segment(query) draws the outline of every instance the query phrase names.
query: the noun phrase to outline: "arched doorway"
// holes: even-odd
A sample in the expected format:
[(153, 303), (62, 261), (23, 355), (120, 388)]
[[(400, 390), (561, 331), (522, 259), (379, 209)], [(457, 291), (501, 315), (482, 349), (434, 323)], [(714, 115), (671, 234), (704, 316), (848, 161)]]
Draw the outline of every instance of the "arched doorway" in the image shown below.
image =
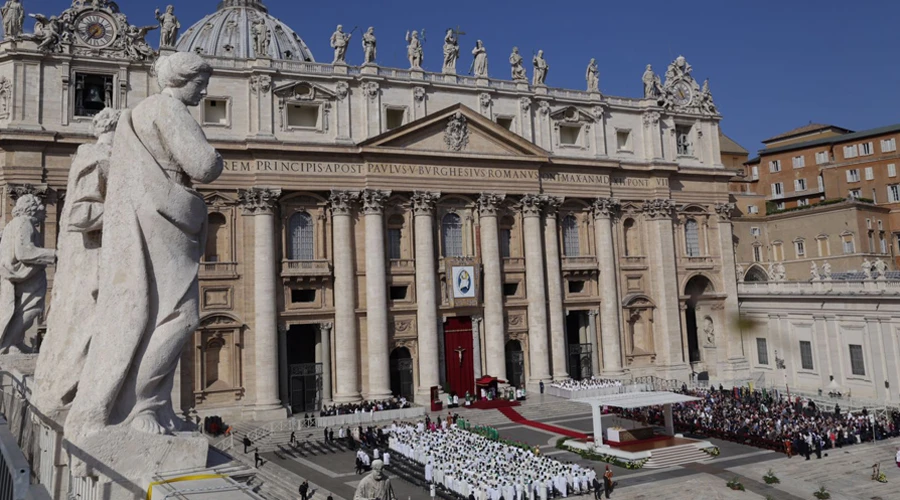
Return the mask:
[(394, 396), (400, 397), (404, 397), (409, 401), (414, 401), (413, 378), (413, 362), (410, 351), (404, 347), (398, 347), (391, 352), (390, 357), (390, 377), (391, 391)]
[(685, 295), (687, 295), (685, 317), (688, 345), (689, 362), (693, 363), (700, 362), (701, 358), (700, 346), (696, 310), (701, 297), (706, 293), (714, 291), (712, 285), (708, 278), (698, 275), (691, 278), (685, 286)]
[(524, 354), (520, 341), (516, 340), (509, 340), (505, 346), (505, 351), (506, 369), (508, 381), (513, 387), (521, 387), (524, 383)]
[(748, 282), (767, 282), (768, 278), (767, 274), (759, 265), (754, 265), (748, 269), (744, 277), (743, 281)]

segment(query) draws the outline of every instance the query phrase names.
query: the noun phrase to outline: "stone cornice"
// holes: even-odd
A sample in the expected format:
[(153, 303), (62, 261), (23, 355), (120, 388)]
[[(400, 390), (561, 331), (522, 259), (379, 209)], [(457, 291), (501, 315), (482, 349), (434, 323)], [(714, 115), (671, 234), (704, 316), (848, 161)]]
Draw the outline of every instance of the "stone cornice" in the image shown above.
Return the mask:
[(249, 189), (238, 189), (238, 203), (242, 208), (245, 215), (264, 215), (273, 214), (278, 203), (282, 190), (275, 188), (253, 187)]

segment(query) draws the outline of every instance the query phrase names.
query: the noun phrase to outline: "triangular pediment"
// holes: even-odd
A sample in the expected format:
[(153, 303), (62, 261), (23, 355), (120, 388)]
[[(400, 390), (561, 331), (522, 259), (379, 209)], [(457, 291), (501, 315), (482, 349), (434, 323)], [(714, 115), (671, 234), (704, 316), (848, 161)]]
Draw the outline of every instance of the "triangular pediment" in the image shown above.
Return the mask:
[(272, 90), (274, 94), (282, 98), (291, 99), (300, 101), (309, 100), (330, 100), (335, 98), (336, 94), (332, 91), (320, 85), (311, 82), (300, 80), (295, 80), (279, 85)]
[(360, 145), (364, 148), (383, 149), (401, 149), (407, 151), (416, 151), (465, 155), (505, 156), (541, 159), (549, 156), (548, 152), (501, 126), (462, 104), (456, 104), (367, 140)]
[(209, 193), (204, 196), (205, 203), (209, 206), (224, 206), (236, 204), (236, 200), (226, 194), (216, 191)]

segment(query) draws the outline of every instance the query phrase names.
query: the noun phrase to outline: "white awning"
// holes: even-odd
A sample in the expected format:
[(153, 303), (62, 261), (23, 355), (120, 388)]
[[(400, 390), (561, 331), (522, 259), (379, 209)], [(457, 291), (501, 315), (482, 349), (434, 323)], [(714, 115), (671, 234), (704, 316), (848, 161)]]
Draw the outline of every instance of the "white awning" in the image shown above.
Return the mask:
[(616, 407), (627, 409), (676, 403), (681, 403), (701, 400), (701, 398), (694, 397), (676, 393), (664, 391), (655, 391), (651, 392), (642, 392), (618, 394), (590, 398), (578, 399), (574, 401), (587, 404), (592, 406), (596, 405)]

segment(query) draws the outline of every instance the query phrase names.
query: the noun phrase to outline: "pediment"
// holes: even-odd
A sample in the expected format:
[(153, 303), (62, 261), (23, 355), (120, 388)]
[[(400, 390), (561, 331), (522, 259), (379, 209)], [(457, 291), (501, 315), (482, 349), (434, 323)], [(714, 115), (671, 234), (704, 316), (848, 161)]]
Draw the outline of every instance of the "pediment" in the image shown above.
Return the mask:
[(456, 104), (365, 141), (360, 145), (365, 148), (382, 149), (400, 149), (412, 151), (468, 155), (475, 155), (544, 158), (549, 156), (548, 152), (497, 124), (462, 104)]
[(236, 200), (224, 193), (216, 191), (204, 195), (204, 200), (207, 206), (224, 206), (236, 204)]
[(589, 123), (594, 121), (594, 117), (588, 113), (574, 106), (567, 106), (550, 113), (550, 117), (554, 120), (563, 122), (580, 123), (588, 122)]
[(300, 80), (294, 80), (277, 86), (273, 91), (274, 94), (284, 99), (290, 99), (299, 101), (328, 100), (334, 99), (336, 96), (335, 92), (317, 84), (311, 82)]

